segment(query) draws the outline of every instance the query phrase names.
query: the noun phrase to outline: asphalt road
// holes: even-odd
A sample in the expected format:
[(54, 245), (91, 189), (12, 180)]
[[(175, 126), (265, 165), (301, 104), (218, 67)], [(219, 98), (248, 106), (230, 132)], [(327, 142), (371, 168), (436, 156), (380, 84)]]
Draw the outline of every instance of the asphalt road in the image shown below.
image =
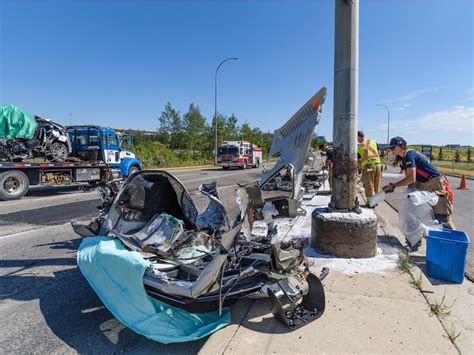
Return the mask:
[[(189, 343), (164, 345), (149, 340), (133, 332), (117, 321), (105, 307), (80, 273), (76, 263), (76, 252), (82, 239), (73, 233), (70, 222), (74, 220), (88, 220), (97, 213), (97, 207), (100, 203), (96, 192), (83, 192), (76, 188), (44, 188), (34, 189), (21, 200), (0, 203), (0, 354), (11, 353), (132, 352), (141, 353), (197, 353), (206, 339)], [(200, 210), (205, 209), (205, 201), (197, 189), (200, 184), (216, 180), (220, 197), (234, 211), (239, 210), (235, 201), (235, 185), (253, 181), (260, 177), (261, 169), (223, 171), (218, 168), (192, 170), (173, 172), (188, 188)]]
[[(474, 237), (474, 180), (467, 180), (469, 190), (460, 190), (456, 188), (460, 186), (461, 179), (457, 177), (447, 176), (448, 180), (454, 193), (454, 209), (453, 220), (457, 229), (467, 233), (471, 240), (471, 245), (468, 251), (466, 266), (466, 276), (472, 281), (474, 281), (474, 248), (472, 245), (472, 241)], [(386, 184), (400, 180), (405, 175), (399, 174), (400, 170), (390, 167), (387, 171), (383, 171), (382, 186)], [(388, 194), (386, 200), (391, 206), (397, 210), (405, 196), (403, 193), (404, 188), (397, 188), (394, 193)]]

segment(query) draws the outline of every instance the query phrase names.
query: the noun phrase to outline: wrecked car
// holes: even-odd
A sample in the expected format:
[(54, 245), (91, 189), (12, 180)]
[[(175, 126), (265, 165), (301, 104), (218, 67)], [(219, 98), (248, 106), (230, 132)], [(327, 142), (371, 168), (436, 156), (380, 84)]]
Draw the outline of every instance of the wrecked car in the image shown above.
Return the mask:
[(278, 215), (282, 217), (294, 217), (305, 214), (305, 210), (301, 208), (301, 203), (306, 187), (314, 190), (320, 186), (320, 179), (304, 168), (312, 169), (315, 159), (314, 154), (310, 152), (310, 147), (316, 125), (319, 123), (326, 96), (326, 88), (323, 87), (311, 98), (280, 128), (275, 130), (271, 148), (268, 157), (278, 153), (276, 164), (262, 175), (260, 182), (256, 188), (248, 188), (249, 193), (260, 206), (262, 201), (271, 202), (278, 211)]
[[(240, 213), (231, 223), (224, 207), (218, 197), (215, 183), (202, 185), (199, 190), (210, 200), (207, 209), (200, 215), (186, 188), (172, 175), (163, 171), (141, 171), (128, 179), (108, 207), (89, 225), (74, 224), (75, 231), (82, 236), (107, 236), (119, 240), (128, 250), (137, 252), (151, 263), (143, 276), (143, 284), (148, 295), (172, 306), (180, 308), (192, 313), (219, 311), (234, 304), (240, 298), (246, 296), (260, 297), (270, 295), (276, 315), (292, 329), (320, 316), (324, 310), (324, 292), (320, 279), (309, 271), (304, 254), (307, 240), (295, 240), (281, 242), (274, 238), (276, 227), (260, 237), (251, 233), (253, 214), (248, 207), (249, 200), (244, 189), (239, 190)], [(301, 315), (292, 320), (286, 317), (279, 297), (290, 297)], [(306, 284), (306, 288), (298, 284), (299, 289), (290, 283), (290, 278), (294, 278), (300, 282)], [(301, 298), (304, 306), (295, 304)], [(110, 198), (110, 191), (105, 195)]]
[(61, 162), (67, 159), (71, 150), (71, 145), (65, 129), (62, 125), (29, 113), (11, 105), (4, 105), (0, 107), (0, 162), (16, 161), (20, 161), (37, 157), (45, 158), (53, 162)]
[[(275, 219), (304, 213), (300, 205), (302, 172), (306, 159), (313, 130), (319, 119), (326, 92), (323, 87), (275, 136), (274, 144), (281, 155), (275, 167), (263, 175), (259, 185), (238, 188), (236, 201), (239, 208), (235, 216), (229, 216), (228, 208), (219, 200), (216, 182), (201, 185), (199, 191), (208, 201), (207, 208), (200, 214), (186, 187), (172, 173), (156, 170), (140, 171), (129, 177), (120, 188), (109, 183), (99, 186), (99, 192), (103, 199), (103, 206), (97, 217), (87, 225), (73, 223), (75, 233), (85, 237), (78, 253), (78, 264), (83, 274), (105, 304), (119, 320), (137, 332), (160, 342), (187, 341), (206, 335), (222, 326), (222, 316), (230, 317), (227, 309), (243, 297), (270, 297), (273, 315), (290, 329), (296, 329), (320, 317), (325, 311), (325, 294), (321, 281), (329, 271), (324, 268), (319, 276), (313, 273), (304, 252), (309, 243), (308, 239), (292, 239), (280, 238)], [(170, 316), (153, 323), (150, 319), (157, 319), (152, 308), (160, 315), (164, 312)], [(170, 339), (170, 329), (181, 336)], [(132, 276), (137, 281), (131, 289), (129, 285)], [(162, 335), (163, 322), (166, 322), (166, 335)], [(142, 308), (141, 303), (148, 304), (152, 300), (152, 306)], [(137, 313), (147, 315), (137, 320)], [(290, 139), (293, 143), (288, 145), (285, 139)], [(131, 306), (136, 312), (127, 311)], [(182, 334), (183, 327), (188, 330)]]

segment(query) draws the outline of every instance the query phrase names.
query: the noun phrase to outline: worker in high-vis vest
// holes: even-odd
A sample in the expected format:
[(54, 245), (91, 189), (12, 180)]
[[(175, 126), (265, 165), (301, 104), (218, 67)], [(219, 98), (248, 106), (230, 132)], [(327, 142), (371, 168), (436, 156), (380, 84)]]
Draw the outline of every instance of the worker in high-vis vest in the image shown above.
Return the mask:
[(362, 174), (361, 178), (367, 199), (367, 204), (369, 204), (372, 196), (380, 191), (381, 171), (381, 163), (377, 144), (375, 140), (365, 138), (363, 131), (358, 131), (358, 157), (359, 167)]
[(399, 159), (401, 159), (401, 168), (405, 173), (405, 178), (397, 182), (388, 184), (382, 188), (386, 192), (393, 192), (396, 187), (407, 186), (435, 193), (438, 197), (438, 203), (432, 208), (436, 219), (446, 228), (456, 229), (451, 217), (453, 210), (453, 199), (454, 195), (446, 178), (428, 159), (425, 155), (413, 149), (407, 149), (407, 142), (401, 137), (394, 137), (387, 148)]

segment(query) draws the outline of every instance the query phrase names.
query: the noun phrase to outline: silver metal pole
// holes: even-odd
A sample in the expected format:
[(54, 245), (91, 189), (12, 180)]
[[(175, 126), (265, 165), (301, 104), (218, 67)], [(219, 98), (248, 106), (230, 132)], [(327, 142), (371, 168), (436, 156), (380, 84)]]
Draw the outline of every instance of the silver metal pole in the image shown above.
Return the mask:
[(215, 136), (214, 157), (214, 162), (217, 166), (217, 152), (218, 148), (217, 141), (217, 75), (220, 68), (226, 61), (231, 60), (238, 60), (238, 58), (236, 57), (230, 57), (225, 59), (218, 65), (218, 66), (215, 73), (215, 110), (214, 114), (215, 126)]
[(389, 144), (390, 140), (390, 112), (389, 108), (385, 105), (381, 104), (377, 104), (376, 106), (380, 106), (385, 108), (387, 110), (388, 118), (387, 136), (387, 145)]
[(359, 0), (335, 0), (335, 48), (334, 71), (334, 119), (333, 134), (334, 138), (333, 145), (334, 154), (333, 173), (333, 190), (331, 206), (336, 209), (348, 209), (352, 210), (355, 206), (356, 190), (357, 155), (357, 144), (356, 135), (358, 123), (358, 50), (359, 28)]

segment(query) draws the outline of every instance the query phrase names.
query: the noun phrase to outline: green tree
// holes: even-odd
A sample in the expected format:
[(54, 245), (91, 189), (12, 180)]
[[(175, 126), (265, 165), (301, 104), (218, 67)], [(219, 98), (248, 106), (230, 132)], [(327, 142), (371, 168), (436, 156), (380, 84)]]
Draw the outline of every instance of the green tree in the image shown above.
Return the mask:
[(238, 137), (238, 120), (237, 118), (233, 113), (230, 117), (226, 118), (225, 123), (225, 131), (227, 135), (229, 140), (236, 140)]
[(253, 134), (252, 129), (248, 123), (249, 122), (244, 122), (246, 123), (243, 123), (239, 130), (239, 136), (240, 140), (245, 140), (253, 143)]
[(439, 154), (439, 158), (438, 160), (442, 161), (444, 160), (443, 147), (440, 147)]
[(272, 134), (269, 130), (268, 132), (263, 134), (263, 143), (262, 147), (264, 155), (264, 159), (266, 159), (266, 155), (267, 155), (271, 147), (273, 139), (273, 132)]
[(460, 154), (458, 149), (456, 149), (455, 152), (455, 160), (456, 162), (460, 162)]
[(470, 146), (467, 150), (467, 161), (470, 162), (471, 162), (471, 148)]
[(322, 144), (326, 144), (328, 142), (324, 139), (322, 139), (317, 137), (312, 139), (311, 146), (313, 149), (318, 150), (320, 145)]
[(191, 153), (194, 157), (197, 151), (202, 156), (205, 147), (207, 146), (206, 141), (206, 133), (210, 130), (206, 123), (205, 117), (202, 115), (198, 106), (191, 103), (189, 107), (188, 111), (184, 116), (184, 132), (185, 146)]
[(171, 124), (170, 131), (171, 138), (170, 143), (170, 147), (173, 149), (177, 149), (181, 148), (183, 144), (184, 132), (184, 124), (183, 120), (180, 115), (179, 111), (177, 111), (173, 109), (172, 114)]
[(163, 143), (168, 147), (170, 146), (172, 130), (173, 119), (175, 115), (179, 115), (173, 107), (169, 101), (165, 106), (165, 110), (161, 112), (161, 114), (158, 118), (160, 125), (158, 130), (159, 134), (159, 141)]

